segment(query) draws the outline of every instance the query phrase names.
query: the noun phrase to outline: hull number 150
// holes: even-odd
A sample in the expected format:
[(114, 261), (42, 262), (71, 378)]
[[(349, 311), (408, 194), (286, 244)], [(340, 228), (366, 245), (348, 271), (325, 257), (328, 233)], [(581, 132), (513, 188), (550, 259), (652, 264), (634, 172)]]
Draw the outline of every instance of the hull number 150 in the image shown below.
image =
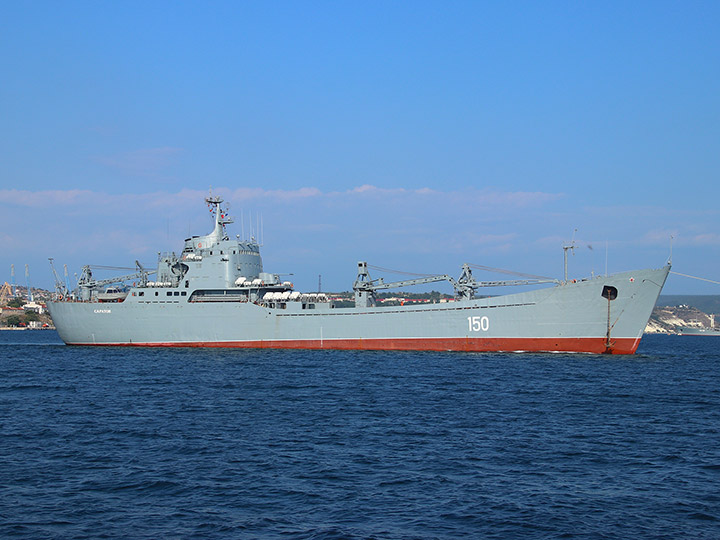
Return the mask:
[(469, 331), (473, 332), (484, 331), (488, 331), (489, 327), (489, 320), (487, 316), (467, 316)]

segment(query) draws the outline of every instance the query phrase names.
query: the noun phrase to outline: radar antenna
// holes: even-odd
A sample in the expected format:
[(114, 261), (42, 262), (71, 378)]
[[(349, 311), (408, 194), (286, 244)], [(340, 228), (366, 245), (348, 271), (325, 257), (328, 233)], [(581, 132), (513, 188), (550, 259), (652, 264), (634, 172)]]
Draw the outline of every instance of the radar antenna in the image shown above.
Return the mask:
[(221, 206), (224, 201), (220, 196), (213, 197), (212, 193), (205, 200), (209, 208), (211, 215), (214, 217), (216, 224), (215, 232), (221, 232), (222, 239), (227, 239), (226, 224), (233, 223), (233, 219), (228, 214), (227, 210), (228, 206), (225, 209)]

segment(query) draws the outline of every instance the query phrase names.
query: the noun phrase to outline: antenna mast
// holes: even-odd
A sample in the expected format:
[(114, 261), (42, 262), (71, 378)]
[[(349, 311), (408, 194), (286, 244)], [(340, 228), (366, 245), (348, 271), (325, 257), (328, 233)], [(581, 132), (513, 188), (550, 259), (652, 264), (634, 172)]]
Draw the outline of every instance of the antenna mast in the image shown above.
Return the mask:
[(564, 283), (568, 282), (568, 251), (572, 251), (574, 256), (574, 251), (576, 247), (575, 240), (575, 233), (577, 232), (577, 228), (575, 228), (573, 234), (572, 240), (570, 244), (563, 245), (564, 265)]

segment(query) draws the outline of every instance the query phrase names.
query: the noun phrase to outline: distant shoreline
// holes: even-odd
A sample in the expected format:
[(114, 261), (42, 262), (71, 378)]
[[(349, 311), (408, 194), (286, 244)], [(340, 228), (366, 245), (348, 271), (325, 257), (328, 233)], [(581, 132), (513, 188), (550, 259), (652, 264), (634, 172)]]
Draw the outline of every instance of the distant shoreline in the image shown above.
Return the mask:
[(38, 328), (22, 327), (0, 327), (0, 331), (26, 331), (31, 330), (36, 331), (34, 330), (40, 331), (55, 330), (55, 327)]

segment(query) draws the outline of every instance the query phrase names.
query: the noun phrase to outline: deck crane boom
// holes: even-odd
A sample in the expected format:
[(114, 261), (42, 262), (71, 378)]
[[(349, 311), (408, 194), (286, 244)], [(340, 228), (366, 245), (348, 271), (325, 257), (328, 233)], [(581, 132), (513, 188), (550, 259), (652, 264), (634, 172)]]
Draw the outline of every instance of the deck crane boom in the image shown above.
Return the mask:
[(406, 280), (391, 282), (386, 282), (381, 278), (377, 280), (371, 280), (368, 271), (367, 262), (362, 261), (358, 263), (358, 275), (353, 287), (355, 294), (355, 303), (357, 307), (370, 307), (376, 304), (375, 292), (379, 290), (419, 285), (434, 282), (447, 281), (451, 283), (455, 289), (458, 296), (465, 298), (471, 298), (474, 294), (474, 280), (470, 281), (467, 276), (472, 277), (468, 266), (464, 265), (463, 270), (463, 274), (458, 281), (446, 274), (430, 276)]
[(69, 294), (68, 288), (63, 282), (57, 272), (54, 266), (54, 258), (50, 257), (49, 259), (50, 265), (55, 281), (56, 295), (61, 298), (65, 297)]
[(544, 279), (535, 279), (476, 282), (469, 264), (463, 264), (461, 276), (457, 280), (447, 274), (430, 276), (387, 283), (381, 278), (374, 280), (370, 279), (367, 262), (361, 261), (358, 265), (358, 275), (353, 286), (356, 307), (371, 307), (376, 305), (375, 291), (379, 290), (411, 286), (434, 282), (447, 281), (453, 285), (457, 298), (470, 300), (474, 297), (476, 289), (486, 287), (532, 285), (546, 283), (558, 283), (558, 280)]
[(138, 271), (134, 273), (101, 280), (93, 279), (91, 266), (87, 265), (82, 267), (81, 275), (78, 281), (79, 295), (81, 301), (88, 301), (92, 298), (92, 293), (104, 285), (123, 282), (134, 279), (139, 279), (143, 287), (147, 282), (148, 276), (156, 271), (148, 271), (136, 260)]

